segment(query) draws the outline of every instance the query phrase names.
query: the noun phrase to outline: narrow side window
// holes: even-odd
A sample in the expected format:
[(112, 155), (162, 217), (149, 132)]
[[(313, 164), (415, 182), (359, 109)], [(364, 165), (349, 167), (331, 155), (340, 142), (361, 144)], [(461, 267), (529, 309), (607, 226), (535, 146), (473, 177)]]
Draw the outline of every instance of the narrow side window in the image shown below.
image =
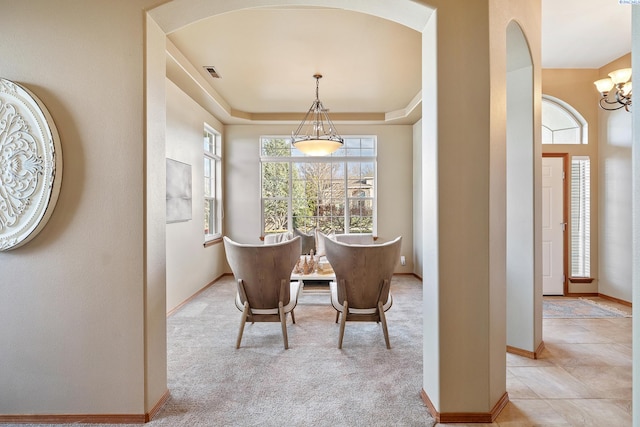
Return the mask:
[(206, 125), (204, 131), (204, 234), (205, 242), (220, 238), (222, 234), (222, 225), (221, 176), (221, 135)]
[(590, 277), (590, 160), (588, 156), (574, 156), (571, 161), (571, 276), (576, 277)]

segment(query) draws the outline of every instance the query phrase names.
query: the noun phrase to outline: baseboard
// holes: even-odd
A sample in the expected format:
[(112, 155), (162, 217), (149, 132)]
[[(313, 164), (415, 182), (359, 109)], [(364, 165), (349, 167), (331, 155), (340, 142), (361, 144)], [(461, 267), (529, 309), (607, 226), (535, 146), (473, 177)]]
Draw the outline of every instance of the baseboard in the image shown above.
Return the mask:
[(604, 294), (596, 292), (592, 293), (568, 293), (564, 295), (567, 297), (598, 297), (630, 307), (632, 307), (632, 302), (624, 300)]
[(145, 414), (44, 414), (4, 415), (0, 414), (0, 424), (10, 423), (31, 424), (124, 424), (145, 424), (147, 417)]
[(143, 424), (152, 420), (159, 412), (170, 396), (169, 390), (166, 390), (154, 407), (147, 414), (31, 414), (9, 415), (0, 414), (0, 424), (8, 424), (12, 423), (23, 424)]
[(207, 289), (223, 278), (224, 276), (231, 275), (231, 273), (223, 273), (215, 279), (207, 284), (202, 288), (198, 291), (172, 309), (167, 312), (166, 316), (169, 317), (182, 308), (182, 307), (190, 302)]
[(160, 411), (169, 398), (170, 396), (170, 390), (169, 392), (168, 388), (151, 410), (146, 414), (145, 415), (145, 422), (148, 422), (152, 420)]
[(493, 423), (509, 401), (508, 393), (506, 391), (489, 413), (442, 413), (438, 412), (425, 391), (421, 388), (420, 395), (430, 413), (437, 423)]
[(596, 292), (591, 293), (579, 292), (569, 292), (564, 295), (566, 297), (596, 297), (600, 295)]
[(534, 352), (533, 352), (515, 347), (511, 346), (507, 346), (507, 351), (508, 353), (533, 359), (538, 359), (545, 347), (543, 340), (541, 342)]
[(405, 273), (407, 272), (401, 272), (403, 273), (398, 272), (394, 272), (393, 275), (396, 276), (412, 276), (416, 278), (421, 281), (422, 281), (422, 277), (421, 277), (415, 273), (411, 272)]
[(624, 305), (630, 307), (632, 307), (632, 302), (627, 301), (617, 298), (609, 296), (604, 294), (598, 293), (597, 296), (604, 299)]

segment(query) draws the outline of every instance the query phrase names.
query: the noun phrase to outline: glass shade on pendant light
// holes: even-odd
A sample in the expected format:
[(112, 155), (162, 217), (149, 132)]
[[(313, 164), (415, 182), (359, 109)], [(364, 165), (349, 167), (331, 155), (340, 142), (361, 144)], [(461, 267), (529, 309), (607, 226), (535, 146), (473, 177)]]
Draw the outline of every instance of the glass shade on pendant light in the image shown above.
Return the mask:
[(622, 84), (626, 83), (631, 77), (632, 73), (632, 69), (630, 68), (623, 68), (625, 69), (620, 69), (612, 72), (608, 74), (612, 81), (615, 85)]
[(316, 156), (323, 156), (331, 154), (343, 146), (344, 141), (342, 137), (337, 133), (333, 124), (318, 96), (320, 74), (316, 74), (313, 76), (316, 80), (316, 97), (297, 129), (292, 133), (291, 142), (294, 147), (307, 155)]
[(328, 155), (334, 152), (340, 148), (344, 144), (342, 142), (326, 139), (310, 139), (308, 140), (299, 140), (293, 143), (295, 148), (308, 155), (315, 156), (323, 156)]
[(614, 85), (613, 81), (609, 78), (606, 78), (595, 81), (594, 84), (597, 88), (598, 91), (602, 93), (606, 93), (610, 91), (614, 86)]
[(615, 110), (623, 108), (628, 112), (632, 102), (632, 82), (630, 81), (632, 74), (632, 68), (624, 68), (608, 73), (609, 77), (595, 81), (594, 84), (602, 96), (599, 102), (600, 107), (605, 110)]

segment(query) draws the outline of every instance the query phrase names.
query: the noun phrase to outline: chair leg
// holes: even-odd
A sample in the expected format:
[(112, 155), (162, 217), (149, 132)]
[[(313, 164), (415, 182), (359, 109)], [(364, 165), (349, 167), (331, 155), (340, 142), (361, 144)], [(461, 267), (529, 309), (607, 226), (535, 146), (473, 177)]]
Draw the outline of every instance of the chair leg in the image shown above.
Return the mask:
[(240, 347), (241, 340), (243, 335), (243, 332), (247, 318), (249, 314), (249, 310), (250, 310), (248, 302), (245, 301), (244, 308), (242, 315), (240, 327), (237, 339), (236, 346), (236, 350)]
[(338, 323), (340, 314), (340, 311), (336, 311), (336, 318), (335, 323)]
[(383, 329), (384, 336), (386, 344), (387, 349), (391, 349), (389, 338), (387, 326), (386, 317), (383, 308), (383, 304), (379, 300), (378, 304), (379, 316), (381, 320)]
[(286, 325), (286, 315), (285, 315), (282, 302), (279, 302), (279, 309), (278, 307), (282, 328), (282, 330), (284, 342), (284, 348), (288, 350), (288, 341)]
[(343, 306), (343, 314), (341, 320), (340, 326), (339, 339), (338, 348), (341, 349), (343, 340), (344, 332), (348, 310), (348, 301), (345, 300)]
[(290, 312), (292, 319), (292, 323), (295, 324), (295, 319), (294, 312), (293, 308), (291, 312)]

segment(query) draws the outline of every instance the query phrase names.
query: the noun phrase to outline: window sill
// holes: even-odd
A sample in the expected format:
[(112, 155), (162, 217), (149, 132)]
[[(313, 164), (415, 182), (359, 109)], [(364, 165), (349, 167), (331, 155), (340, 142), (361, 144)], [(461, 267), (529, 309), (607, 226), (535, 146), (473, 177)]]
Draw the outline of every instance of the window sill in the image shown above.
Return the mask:
[(592, 283), (594, 280), (594, 278), (586, 277), (569, 277), (569, 282), (574, 283)]
[(209, 240), (204, 242), (203, 246), (206, 248), (207, 247), (212, 246), (216, 244), (220, 243), (223, 241), (222, 236)]

